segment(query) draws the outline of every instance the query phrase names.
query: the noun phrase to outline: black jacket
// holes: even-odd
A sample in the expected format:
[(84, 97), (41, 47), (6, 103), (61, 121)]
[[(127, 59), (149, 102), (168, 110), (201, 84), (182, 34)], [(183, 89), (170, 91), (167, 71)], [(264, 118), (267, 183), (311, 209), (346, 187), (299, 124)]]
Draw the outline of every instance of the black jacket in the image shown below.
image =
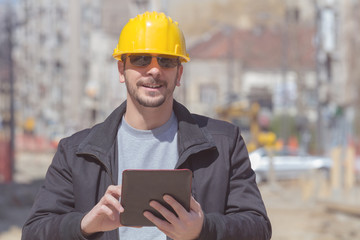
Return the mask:
[[(271, 226), (259, 191), (255, 181), (255, 174), (251, 168), (246, 147), (238, 127), (225, 122), (190, 113), (184, 106), (174, 101), (174, 111), (178, 121), (178, 143), (179, 157), (176, 168), (187, 168), (193, 170), (192, 194), (200, 204), (205, 214), (205, 219), (202, 231), (199, 239), (209, 240), (214, 239), (233, 239), (260, 240), (271, 239)], [(48, 170), (44, 185), (39, 191), (30, 215), (23, 228), (22, 239), (61, 239), (65, 240), (76, 239), (86, 239), (81, 235), (80, 224), (82, 218), (101, 198), (109, 185), (116, 185), (118, 181), (117, 144), (117, 132), (118, 126), (126, 109), (125, 101), (103, 122), (90, 129), (84, 130), (60, 141), (58, 149)], [(96, 234), (90, 239), (118, 239), (118, 229), (112, 231)]]

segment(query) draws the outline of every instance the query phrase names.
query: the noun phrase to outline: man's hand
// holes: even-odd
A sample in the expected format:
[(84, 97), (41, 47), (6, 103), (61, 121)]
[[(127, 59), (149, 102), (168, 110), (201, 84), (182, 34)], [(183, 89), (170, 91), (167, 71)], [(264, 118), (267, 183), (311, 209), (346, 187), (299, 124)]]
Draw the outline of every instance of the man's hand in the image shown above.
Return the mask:
[(89, 235), (93, 233), (105, 231), (109, 231), (117, 228), (121, 226), (119, 217), (119, 213), (124, 211), (124, 210), (119, 201), (121, 194), (121, 186), (117, 186), (111, 185), (107, 189), (104, 195), (98, 203), (98, 204), (93, 207), (92, 210), (85, 215), (81, 222), (81, 229), (84, 235)]
[(169, 195), (165, 195), (163, 199), (167, 203), (172, 207), (178, 216), (178, 217), (166, 208), (159, 203), (155, 201), (150, 201), (150, 206), (159, 212), (167, 221), (162, 220), (156, 217), (148, 211), (144, 212), (144, 216), (156, 225), (158, 229), (165, 233), (169, 237), (175, 240), (179, 239), (184, 240), (190, 240), (198, 238), (202, 229), (204, 219), (204, 215), (200, 205), (193, 197), (191, 197), (190, 204), (190, 212), (187, 212), (182, 205)]

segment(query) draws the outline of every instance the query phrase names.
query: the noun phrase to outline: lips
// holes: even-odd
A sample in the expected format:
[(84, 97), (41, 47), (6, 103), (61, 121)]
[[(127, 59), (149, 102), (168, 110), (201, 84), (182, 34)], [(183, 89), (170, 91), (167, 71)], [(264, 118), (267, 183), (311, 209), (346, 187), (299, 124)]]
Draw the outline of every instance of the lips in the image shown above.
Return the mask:
[(152, 85), (144, 84), (143, 87), (155, 89), (159, 88), (163, 85), (154, 85), (150, 84)]

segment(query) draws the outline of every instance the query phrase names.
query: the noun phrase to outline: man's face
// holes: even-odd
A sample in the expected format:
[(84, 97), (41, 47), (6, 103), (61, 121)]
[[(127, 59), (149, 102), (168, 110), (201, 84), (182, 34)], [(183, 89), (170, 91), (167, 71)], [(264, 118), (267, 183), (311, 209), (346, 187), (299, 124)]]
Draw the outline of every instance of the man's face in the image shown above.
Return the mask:
[[(175, 87), (180, 85), (180, 79), (182, 74), (183, 68), (182, 64), (177, 64), (174, 67), (174, 61), (171, 59), (163, 58), (159, 60), (162, 63), (163, 67), (159, 65), (156, 55), (144, 55), (139, 55), (135, 56), (127, 56), (125, 63), (119, 61), (118, 66), (120, 74), (120, 81), (126, 84), (129, 99), (135, 103), (145, 107), (158, 107), (165, 103), (173, 100), (173, 94)], [(140, 65), (146, 65), (144, 66), (138, 66)]]

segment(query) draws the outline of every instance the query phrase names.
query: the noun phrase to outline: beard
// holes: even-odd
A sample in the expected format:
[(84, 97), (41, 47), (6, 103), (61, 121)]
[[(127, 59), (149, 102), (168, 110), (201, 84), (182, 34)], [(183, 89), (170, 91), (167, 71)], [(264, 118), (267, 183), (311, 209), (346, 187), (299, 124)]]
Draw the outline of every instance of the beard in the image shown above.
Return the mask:
[[(175, 89), (178, 75), (178, 70), (172, 84), (162, 80), (158, 78), (154, 78), (150, 77), (144, 80), (138, 81), (135, 86), (130, 83), (125, 72), (125, 82), (127, 90), (128, 95), (133, 99), (139, 104), (144, 107), (148, 107), (155, 108), (161, 106), (166, 100), (170, 95), (172, 95)], [(147, 85), (159, 85), (166, 90), (164, 94), (157, 92), (153, 91), (149, 91), (142, 95), (139, 91), (139, 87)]]

